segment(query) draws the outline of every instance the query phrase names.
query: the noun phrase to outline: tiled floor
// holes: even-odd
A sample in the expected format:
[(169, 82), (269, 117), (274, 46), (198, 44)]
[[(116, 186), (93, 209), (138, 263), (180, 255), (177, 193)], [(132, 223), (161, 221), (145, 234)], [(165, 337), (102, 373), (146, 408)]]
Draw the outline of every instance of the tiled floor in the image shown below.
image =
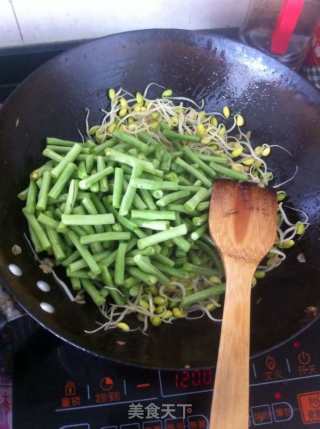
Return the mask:
[(110, 0), (0, 0), (0, 47), (16, 45), (46, 43), (97, 37), (116, 32), (134, 29), (149, 28), (186, 28), (190, 29), (201, 28), (211, 28), (229, 26), (238, 26), (245, 14), (249, 0)]

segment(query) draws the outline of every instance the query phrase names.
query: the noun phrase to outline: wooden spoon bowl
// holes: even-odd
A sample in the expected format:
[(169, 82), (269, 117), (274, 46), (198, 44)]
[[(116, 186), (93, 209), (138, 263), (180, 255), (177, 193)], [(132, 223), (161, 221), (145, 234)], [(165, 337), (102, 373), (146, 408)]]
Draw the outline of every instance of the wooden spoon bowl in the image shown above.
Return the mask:
[(216, 181), (213, 187), (209, 215), (209, 226), (211, 235), (221, 254), (225, 269), (226, 277), (226, 289), (223, 318), (210, 421), (210, 429), (247, 429), (249, 422), (249, 364), (250, 342), (250, 305), (252, 281), (256, 268), (275, 242), (277, 226), (277, 203), (275, 194), (256, 185), (245, 183), (241, 184), (226, 180)]

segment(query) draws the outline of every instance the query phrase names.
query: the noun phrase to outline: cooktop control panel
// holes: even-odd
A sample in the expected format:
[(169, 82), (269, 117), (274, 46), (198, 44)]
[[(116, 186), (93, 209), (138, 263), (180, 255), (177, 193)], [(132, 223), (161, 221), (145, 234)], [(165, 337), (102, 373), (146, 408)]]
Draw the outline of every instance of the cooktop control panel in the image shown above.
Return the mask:
[[(13, 391), (13, 429), (185, 429), (207, 429), (214, 376), (214, 370), (210, 368), (198, 370), (187, 369), (179, 371), (148, 370), (115, 364), (84, 353), (59, 341), (48, 354), (33, 349), (21, 356), (17, 355), (15, 365)], [(250, 427), (294, 429), (320, 427), (320, 349), (314, 341), (320, 328), (320, 321), (317, 321), (303, 332), (286, 343), (251, 360), (250, 366), (251, 376), (250, 399)]]

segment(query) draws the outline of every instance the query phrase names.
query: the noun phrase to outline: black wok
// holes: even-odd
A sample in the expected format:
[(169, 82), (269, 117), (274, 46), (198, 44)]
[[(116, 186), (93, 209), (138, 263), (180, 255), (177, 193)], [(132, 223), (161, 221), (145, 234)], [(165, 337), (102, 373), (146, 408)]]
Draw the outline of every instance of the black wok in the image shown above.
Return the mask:
[[(63, 339), (89, 352), (118, 361), (150, 367), (178, 368), (187, 365), (194, 367), (212, 366), (216, 358), (220, 326), (205, 319), (194, 321), (181, 320), (171, 325), (150, 330), (148, 337), (138, 333), (127, 334), (116, 331), (94, 335), (86, 335), (83, 330), (93, 328), (99, 316), (96, 307), (91, 303), (81, 306), (70, 302), (50, 276), (45, 276), (37, 267), (23, 237), (25, 226), (16, 194), (27, 185), (28, 173), (42, 162), (41, 151), (44, 145), (44, 138), (49, 135), (72, 139), (79, 137), (78, 130), (84, 130), (85, 108), (90, 108), (90, 119), (93, 123), (103, 116), (99, 110), (106, 105), (106, 88), (121, 86), (131, 91), (143, 90), (152, 80), (172, 89), (177, 94), (205, 101), (207, 110), (216, 110), (227, 104), (234, 110), (240, 111), (247, 117), (247, 128), (253, 130), (253, 144), (279, 144), (291, 151), (292, 157), (274, 148), (271, 160), (277, 183), (293, 175), (296, 164), (300, 170), (294, 181), (285, 186), (292, 205), (305, 211), (310, 217), (311, 226), (306, 235), (288, 255), (286, 262), (257, 285), (253, 292), (252, 329), (252, 352), (256, 353), (272, 346), (296, 332), (302, 325), (306, 307), (320, 304), (320, 245), (318, 228), (320, 217), (320, 95), (297, 74), (257, 51), (221, 37), (182, 30), (146, 30), (115, 35), (80, 46), (53, 59), (33, 73), (8, 99), (0, 113), (0, 280), (18, 301), (38, 322)], [(47, 294), (36, 287), (36, 282), (41, 279), (50, 282), (51, 291)], [(11, 274), (7, 266), (12, 263), (19, 265), (23, 274), (19, 277)], [(51, 303), (56, 311), (52, 314), (46, 313), (39, 305), (44, 302)], [(17, 243), (24, 249), (22, 255), (12, 256), (11, 247)], [(297, 255), (303, 251), (307, 263), (297, 263)]]

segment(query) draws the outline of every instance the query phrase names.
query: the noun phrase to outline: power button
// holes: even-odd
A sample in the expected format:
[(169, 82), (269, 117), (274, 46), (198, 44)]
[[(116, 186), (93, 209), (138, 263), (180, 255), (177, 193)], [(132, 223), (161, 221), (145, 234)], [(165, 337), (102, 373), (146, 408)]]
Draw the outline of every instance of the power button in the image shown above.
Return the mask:
[(304, 424), (309, 424), (320, 423), (320, 391), (311, 392), (300, 394), (297, 396), (299, 407), (301, 419)]

